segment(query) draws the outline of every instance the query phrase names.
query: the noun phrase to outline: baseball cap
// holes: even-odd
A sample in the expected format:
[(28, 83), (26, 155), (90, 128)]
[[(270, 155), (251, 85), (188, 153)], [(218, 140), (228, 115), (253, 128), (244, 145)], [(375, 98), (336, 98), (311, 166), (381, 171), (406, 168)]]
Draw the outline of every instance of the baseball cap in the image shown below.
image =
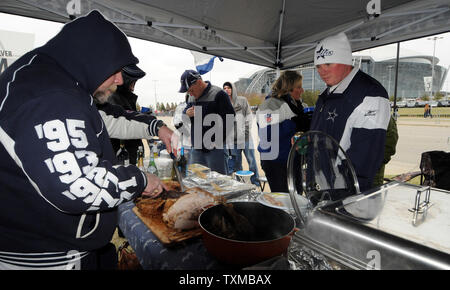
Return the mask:
[(341, 64), (352, 65), (352, 52), (351, 48), (350, 43), (345, 33), (342, 32), (336, 35), (328, 37), (319, 42), (315, 49), (314, 56), (314, 66), (327, 63), (337, 63)]
[(128, 77), (128, 78), (137, 80), (145, 76), (147, 74), (142, 70), (135, 64), (131, 64), (122, 68), (123, 73)]
[(198, 79), (201, 79), (201, 76), (197, 71), (193, 70), (185, 70), (181, 77), (181, 87), (179, 91), (180, 93), (184, 93), (187, 92), (187, 91), (191, 85), (195, 83)]

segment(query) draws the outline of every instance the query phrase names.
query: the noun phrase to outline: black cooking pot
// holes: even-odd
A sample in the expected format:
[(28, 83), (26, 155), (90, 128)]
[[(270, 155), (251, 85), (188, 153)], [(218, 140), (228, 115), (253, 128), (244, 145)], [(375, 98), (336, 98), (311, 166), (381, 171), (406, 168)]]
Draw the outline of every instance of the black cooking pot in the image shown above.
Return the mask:
[[(276, 256), (284, 254), (288, 248), (295, 226), (295, 221), (288, 213), (282, 210), (266, 206), (256, 202), (231, 202), (232, 208), (235, 212), (244, 217), (244, 223), (241, 216), (241, 223), (234, 224), (225, 205), (221, 204), (209, 208), (200, 214), (198, 221), (202, 230), (203, 241), (207, 250), (220, 261), (227, 264), (242, 266), (253, 265)], [(217, 220), (229, 220), (228, 226), (235, 227), (240, 227), (240, 230), (250, 228), (243, 225), (249, 223), (251, 228), (244, 233), (234, 234), (231, 239), (228, 230), (228, 236), (217, 224)]]

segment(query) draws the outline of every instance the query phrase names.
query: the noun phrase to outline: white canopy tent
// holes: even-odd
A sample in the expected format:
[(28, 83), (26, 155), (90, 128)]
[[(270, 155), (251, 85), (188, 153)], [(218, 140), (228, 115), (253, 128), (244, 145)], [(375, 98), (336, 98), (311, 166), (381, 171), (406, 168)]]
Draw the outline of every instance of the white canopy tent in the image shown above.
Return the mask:
[(327, 36), (343, 31), (348, 35), (354, 51), (450, 31), (450, 0), (265, 0), (29, 0), (2, 0), (0, 4), (0, 12), (60, 22), (65, 22), (96, 9), (118, 25), (127, 35), (138, 38), (273, 68), (285, 69), (312, 62), (314, 47), (319, 40)]

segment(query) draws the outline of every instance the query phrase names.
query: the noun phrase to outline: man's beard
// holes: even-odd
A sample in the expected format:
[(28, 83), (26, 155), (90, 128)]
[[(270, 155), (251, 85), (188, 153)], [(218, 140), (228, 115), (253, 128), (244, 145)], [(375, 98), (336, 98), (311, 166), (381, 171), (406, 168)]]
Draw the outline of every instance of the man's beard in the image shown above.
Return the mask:
[(116, 91), (117, 87), (117, 85), (113, 85), (103, 91), (99, 91), (95, 92), (93, 96), (97, 103), (102, 104), (106, 103), (111, 95)]

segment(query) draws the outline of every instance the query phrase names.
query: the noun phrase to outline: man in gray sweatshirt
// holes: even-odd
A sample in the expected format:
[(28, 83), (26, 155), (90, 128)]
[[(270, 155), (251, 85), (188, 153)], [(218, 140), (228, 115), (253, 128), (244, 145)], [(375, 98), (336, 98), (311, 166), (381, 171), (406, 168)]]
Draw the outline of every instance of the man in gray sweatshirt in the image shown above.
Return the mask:
[(249, 170), (255, 174), (251, 178), (251, 182), (256, 185), (260, 186), (258, 170), (254, 152), (254, 147), (250, 133), (250, 124), (252, 117), (250, 106), (246, 98), (242, 96), (238, 96), (234, 84), (226, 81), (223, 85), (224, 91), (228, 94), (236, 115), (234, 127), (234, 135), (233, 144), (230, 144), (229, 148), (225, 149), (225, 157), (228, 162), (228, 174), (242, 170), (242, 153), (243, 151), (249, 166)]

